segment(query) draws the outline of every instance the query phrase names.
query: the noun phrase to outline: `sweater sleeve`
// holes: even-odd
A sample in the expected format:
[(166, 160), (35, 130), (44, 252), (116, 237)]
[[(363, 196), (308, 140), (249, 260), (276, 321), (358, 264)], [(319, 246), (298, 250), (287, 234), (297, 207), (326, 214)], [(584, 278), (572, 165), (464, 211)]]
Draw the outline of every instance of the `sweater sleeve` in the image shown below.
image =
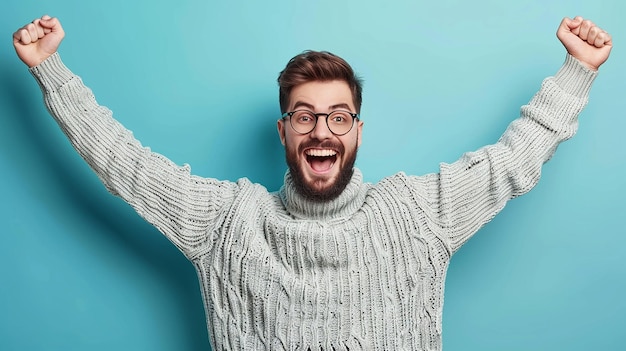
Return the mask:
[(572, 56), (567, 55), (565, 62), (555, 76), (544, 80), (541, 87), (528, 104), (522, 107), (520, 117), (511, 123), (497, 143), (482, 148), (477, 151), (464, 154), (460, 159), (451, 164), (441, 164), (439, 174), (431, 177), (433, 188), (432, 195), (437, 198), (440, 222), (449, 243), (451, 252), (455, 252), (476, 232), (502, 210), (507, 201), (530, 191), (539, 181), (542, 165), (551, 158), (559, 144), (573, 136), (578, 128), (578, 115), (587, 103), (589, 91), (597, 73), (588, 69)]
[(189, 166), (179, 167), (167, 158), (144, 147), (134, 138), (132, 133), (114, 119), (110, 110), (98, 104), (90, 89), (61, 62), (60, 56), (56, 53), (40, 64), (30, 69), (42, 90), (46, 106), (75, 149), (94, 171), (108, 190), (128, 203), (145, 219), (156, 227), (188, 257), (194, 252), (205, 249), (210, 243), (209, 233), (237, 191), (236, 183), (203, 178), (191, 175)]

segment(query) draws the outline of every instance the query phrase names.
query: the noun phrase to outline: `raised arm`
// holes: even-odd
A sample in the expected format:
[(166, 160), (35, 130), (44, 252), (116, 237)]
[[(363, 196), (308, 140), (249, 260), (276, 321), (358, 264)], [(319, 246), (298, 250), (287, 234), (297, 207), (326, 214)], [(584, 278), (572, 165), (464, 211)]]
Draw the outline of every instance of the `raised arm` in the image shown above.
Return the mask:
[(166, 158), (141, 145), (130, 132), (114, 119), (111, 110), (98, 104), (90, 89), (62, 63), (57, 50), (64, 36), (64, 31), (58, 19), (45, 16), (17, 30), (13, 36), (13, 43), (19, 58), (30, 67), (30, 71), (37, 80), (43, 92), (46, 106), (74, 147), (96, 173), (110, 192), (124, 199), (143, 217), (163, 233), (188, 256), (193, 256), (195, 252), (205, 250), (212, 240), (209, 235), (238, 189), (237, 184), (192, 176), (189, 167), (179, 167)]
[(453, 164), (441, 164), (439, 173), (414, 180), (431, 191), (429, 204), (437, 204), (440, 223), (444, 228), (452, 252), (454, 252), (504, 207), (507, 201), (531, 190), (539, 180), (542, 165), (551, 158), (559, 143), (574, 136), (578, 125), (578, 115), (587, 103), (589, 89), (596, 76), (596, 71), (608, 58), (612, 45), (610, 35), (589, 21), (577, 16), (576, 19), (564, 18), (556, 33), (568, 53), (564, 64), (554, 77), (547, 78), (538, 93), (521, 110), (521, 116), (510, 124), (504, 134), (497, 143), (466, 154)]

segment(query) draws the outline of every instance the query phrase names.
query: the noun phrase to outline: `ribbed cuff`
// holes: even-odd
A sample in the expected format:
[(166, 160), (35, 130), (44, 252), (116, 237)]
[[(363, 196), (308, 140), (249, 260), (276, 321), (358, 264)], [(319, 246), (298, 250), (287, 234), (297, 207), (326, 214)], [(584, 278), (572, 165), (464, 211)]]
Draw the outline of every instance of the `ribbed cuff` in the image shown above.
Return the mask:
[(50, 56), (40, 64), (29, 69), (30, 72), (37, 81), (44, 92), (49, 92), (57, 90), (76, 76), (63, 64), (58, 51)]
[(555, 83), (566, 92), (578, 97), (585, 98), (587, 97), (591, 88), (593, 82), (597, 76), (599, 72), (591, 70), (571, 55), (567, 54), (565, 61), (563, 65), (554, 77)]

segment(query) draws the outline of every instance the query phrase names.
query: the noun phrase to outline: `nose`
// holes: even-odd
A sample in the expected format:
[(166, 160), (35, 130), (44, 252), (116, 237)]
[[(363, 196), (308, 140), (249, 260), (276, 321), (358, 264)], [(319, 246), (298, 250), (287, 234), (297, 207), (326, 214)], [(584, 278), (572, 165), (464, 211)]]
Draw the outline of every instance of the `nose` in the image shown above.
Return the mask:
[(310, 134), (311, 138), (314, 138), (319, 140), (323, 140), (327, 139), (332, 138), (333, 134), (328, 127), (327, 121), (328, 115), (318, 115), (318, 118), (315, 127)]

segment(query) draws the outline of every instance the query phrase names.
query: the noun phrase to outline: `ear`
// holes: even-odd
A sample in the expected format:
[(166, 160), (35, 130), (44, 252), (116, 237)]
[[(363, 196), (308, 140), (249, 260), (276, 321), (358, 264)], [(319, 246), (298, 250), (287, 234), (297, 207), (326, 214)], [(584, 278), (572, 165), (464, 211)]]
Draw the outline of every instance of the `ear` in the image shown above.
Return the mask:
[(277, 130), (282, 144), (284, 147), (286, 143), (285, 130), (285, 124), (283, 119), (279, 119), (277, 122)]
[(362, 131), (364, 122), (360, 120), (358, 120), (357, 131), (357, 147), (360, 147), (362, 140)]

